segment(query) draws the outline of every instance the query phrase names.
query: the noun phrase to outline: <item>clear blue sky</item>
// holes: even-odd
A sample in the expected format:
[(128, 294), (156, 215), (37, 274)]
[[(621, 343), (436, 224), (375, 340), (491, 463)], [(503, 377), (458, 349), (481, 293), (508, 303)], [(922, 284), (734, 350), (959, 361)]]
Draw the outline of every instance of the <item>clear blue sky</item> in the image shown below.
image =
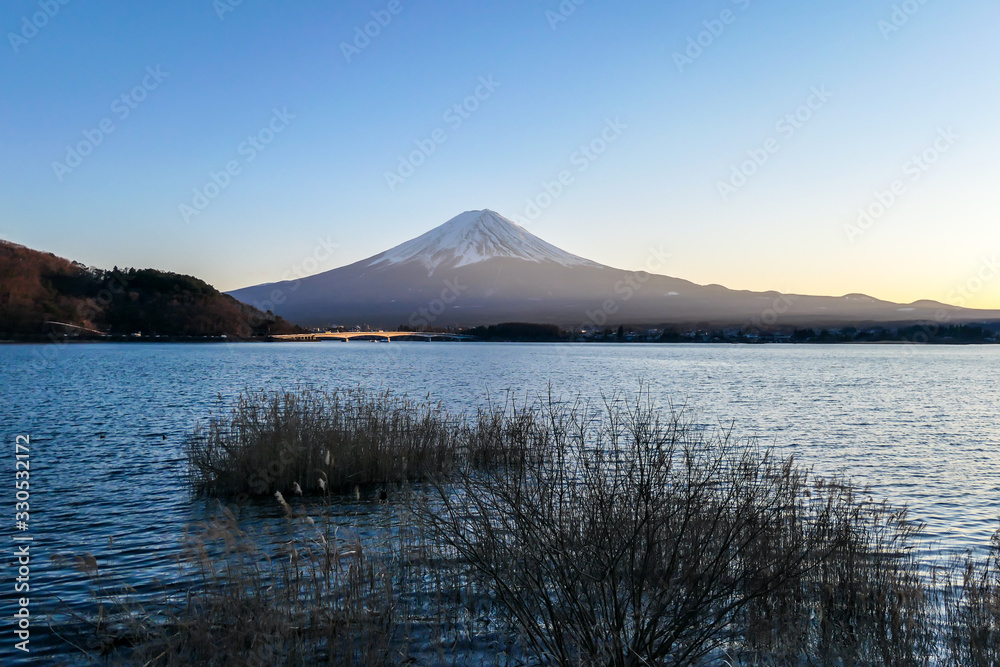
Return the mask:
[[(331, 242), (338, 246), (323, 262), (305, 262), (314, 273), (361, 259), (424, 232), (467, 209), (493, 208), (566, 250), (624, 268), (644, 268), (652, 246), (672, 255), (660, 272), (728, 287), (830, 294), (857, 292), (906, 301), (924, 297), (1000, 309), (1000, 275), (990, 262), (1000, 251), (1000, 165), (1000, 6), (986, 0), (872, 0), (653, 2), (510, 0), (485, 2), (196, 0), (133, 4), (98, 0), (7, 0), (0, 11), (2, 29), (0, 93), (0, 237), (98, 266), (147, 266), (198, 275), (224, 290), (281, 278)], [(399, 161), (420, 148), (435, 147), (411, 173)], [(567, 184), (550, 201), (543, 184), (557, 182), (561, 171)], [(859, 208), (877, 214), (859, 224)]]

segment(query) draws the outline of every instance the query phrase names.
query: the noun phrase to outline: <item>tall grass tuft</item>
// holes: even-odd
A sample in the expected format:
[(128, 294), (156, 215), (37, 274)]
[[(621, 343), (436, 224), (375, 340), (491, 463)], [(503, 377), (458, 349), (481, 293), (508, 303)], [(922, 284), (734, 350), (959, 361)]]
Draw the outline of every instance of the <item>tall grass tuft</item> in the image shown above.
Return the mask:
[(981, 667), (1000, 665), (1000, 529), (993, 536), (990, 550), (986, 555), (978, 557), (971, 555), (955, 564), (951, 572), (960, 571), (962, 584), (954, 586), (951, 577), (946, 577), (947, 590), (952, 593), (945, 599), (947, 636), (948, 647), (957, 664)]
[(307, 390), (297, 392), (243, 393), (228, 414), (214, 418), (190, 439), (188, 449), (193, 484), (198, 493), (225, 498), (241, 494), (264, 497), (278, 491), (290, 496), (297, 491), (308, 494), (348, 491), (360, 486), (414, 481), (451, 470), (459, 456), (464, 430), (460, 422), (435, 405), (421, 404), (390, 394), (354, 390), (327, 392)]
[(199, 428), (188, 441), (187, 452), (193, 487), (199, 494), (216, 497), (294, 495), (348, 492), (371, 485), (401, 484), (449, 477), (459, 465), (497, 469), (520, 465), (526, 456), (540, 454), (536, 437), (539, 407), (507, 398), (479, 409), (473, 418), (452, 415), (436, 404), (420, 403), (386, 392), (376, 393), (357, 389), (331, 392), (315, 391), (242, 393), (229, 412), (211, 419), (205, 428)]

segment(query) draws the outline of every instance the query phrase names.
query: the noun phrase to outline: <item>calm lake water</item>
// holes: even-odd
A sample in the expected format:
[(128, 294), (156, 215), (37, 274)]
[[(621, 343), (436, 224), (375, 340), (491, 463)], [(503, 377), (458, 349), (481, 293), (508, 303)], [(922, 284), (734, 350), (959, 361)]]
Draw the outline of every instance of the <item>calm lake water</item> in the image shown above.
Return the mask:
[[(338, 388), (358, 385), (439, 400), (454, 411), (467, 411), (508, 389), (533, 399), (551, 389), (561, 398), (596, 398), (617, 390), (635, 392), (642, 381), (662, 405), (684, 406), (697, 423), (733, 429), (738, 436), (756, 436), (824, 476), (841, 472), (870, 487), (874, 496), (910, 506), (912, 517), (927, 523), (927, 538), (950, 553), (986, 545), (1000, 518), (1000, 347), (651, 345), (432, 343), (356, 343), (15, 345), (0, 346), (0, 429), (7, 453), (4, 533), (3, 618), (13, 615), (13, 534), (31, 534), (32, 650), (40, 664), (68, 651), (45, 626), (44, 615), (81, 607), (91, 590), (85, 575), (51, 563), (52, 555), (90, 553), (113, 567), (141, 592), (156, 590), (158, 578), (171, 579), (185, 526), (203, 518), (208, 503), (193, 500), (185, 484), (184, 441), (194, 426), (246, 389)], [(15, 436), (30, 435), (31, 519), (28, 533), (13, 530)], [(0, 663), (22, 655), (12, 650), (11, 630), (4, 629)]]

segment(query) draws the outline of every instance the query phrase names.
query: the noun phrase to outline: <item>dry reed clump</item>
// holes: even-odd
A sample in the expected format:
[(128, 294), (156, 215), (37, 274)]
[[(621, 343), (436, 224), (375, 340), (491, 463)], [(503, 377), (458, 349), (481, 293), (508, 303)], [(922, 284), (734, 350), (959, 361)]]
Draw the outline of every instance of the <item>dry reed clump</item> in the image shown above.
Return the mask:
[(326, 392), (309, 390), (295, 392), (243, 393), (228, 414), (213, 418), (189, 439), (187, 450), (193, 485), (198, 493), (215, 497), (268, 496), (276, 492), (312, 495), (343, 492), (374, 484), (385, 485), (448, 477), (459, 465), (496, 469), (520, 465), (525, 456), (539, 454), (536, 438), (537, 406), (518, 404), (509, 397), (504, 402), (480, 408), (472, 419), (451, 415), (438, 405), (411, 401), (388, 392), (378, 393), (356, 390)]
[(242, 530), (233, 514), (223, 506), (219, 515), (194, 529), (188, 536), (184, 562), (197, 573), (188, 595), (176, 606), (153, 640), (138, 645), (129, 658), (146, 664), (171, 665), (210, 664), (259, 666), (285, 664), (385, 665), (395, 623), (395, 593), (386, 560), (377, 552), (368, 550), (354, 531), (339, 531), (329, 520), (317, 522), (304, 514), (295, 517), (279, 495), (286, 512), (286, 525), (272, 532), (249, 533)]
[(189, 442), (188, 451), (193, 484), (198, 492), (219, 498), (238, 495), (267, 496), (279, 491), (289, 495), (298, 490), (306, 494), (347, 491), (372, 484), (400, 483), (450, 471), (459, 455), (464, 426), (436, 405), (418, 404), (392, 394), (353, 390), (328, 392), (306, 390), (297, 392), (243, 393), (229, 414), (211, 419), (206, 428), (195, 433)]
[(222, 505), (214, 516), (190, 528), (180, 563), (181, 579), (157, 601), (142, 608), (102, 583), (96, 557), (70, 559), (84, 564), (94, 586), (96, 614), (84, 643), (78, 631), (73, 644), (92, 661), (171, 667), (206, 665), (258, 667), (268, 666), (442, 664), (510, 665), (504, 653), (513, 647), (488, 627), (489, 596), (456, 564), (436, 559), (426, 531), (389, 505), (378, 505), (374, 522), (361, 530), (340, 525), (329, 494), (319, 506), (287, 501), (279, 492), (275, 499), (285, 516), (278, 524), (246, 531), (231, 510)]
[(191, 528), (180, 563), (182, 580), (153, 605), (144, 608), (117, 594), (102, 582), (96, 558), (87, 564), (98, 612), (91, 625), (92, 635), (88, 649), (76, 644), (94, 662), (102, 655), (108, 662), (176, 667), (192, 665), (237, 665), (249, 667), (322, 664), (371, 666), (388, 664), (395, 631), (396, 596), (385, 553), (370, 549), (353, 531), (341, 531), (328, 520), (317, 522), (303, 513), (294, 516), (280, 497), (278, 502), (288, 509), (285, 526), (275, 530), (243, 531), (231, 510), (223, 506), (217, 515)]

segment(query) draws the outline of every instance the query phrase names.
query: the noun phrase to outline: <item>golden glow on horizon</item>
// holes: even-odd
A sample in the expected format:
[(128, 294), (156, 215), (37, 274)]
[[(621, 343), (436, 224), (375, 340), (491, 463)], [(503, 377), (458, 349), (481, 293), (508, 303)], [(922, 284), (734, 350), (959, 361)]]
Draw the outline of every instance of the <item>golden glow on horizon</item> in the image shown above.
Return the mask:
[(881, 300), (903, 304), (924, 300), (936, 301), (949, 305), (975, 309), (1000, 310), (1000, 272), (991, 280), (984, 280), (974, 273), (965, 280), (957, 280), (944, 286), (940, 284), (940, 276), (918, 276), (904, 284), (896, 277), (887, 276), (882, 280), (843, 281), (835, 277), (817, 276), (813, 279), (767, 278), (741, 276), (733, 274), (726, 276), (715, 274), (711, 277), (697, 278), (667, 272), (668, 275), (689, 280), (698, 284), (718, 284), (733, 290), (766, 291), (776, 291), (788, 294), (841, 297), (847, 294), (859, 293)]

